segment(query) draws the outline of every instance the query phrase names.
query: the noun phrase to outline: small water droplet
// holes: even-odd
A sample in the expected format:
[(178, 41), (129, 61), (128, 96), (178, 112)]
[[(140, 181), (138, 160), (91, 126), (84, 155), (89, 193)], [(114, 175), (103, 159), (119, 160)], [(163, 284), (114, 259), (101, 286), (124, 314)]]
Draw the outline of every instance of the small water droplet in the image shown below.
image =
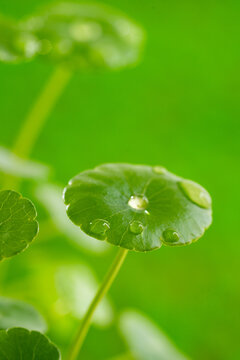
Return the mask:
[(98, 235), (105, 235), (105, 234), (110, 228), (110, 224), (105, 220), (101, 219), (97, 219), (90, 223), (90, 229), (91, 233)]
[(133, 234), (141, 234), (144, 228), (143, 224), (139, 221), (135, 220), (133, 220), (130, 224), (129, 226), (130, 230)]
[(196, 183), (192, 181), (188, 180), (185, 180), (181, 182), (180, 181), (179, 185), (182, 190), (187, 197), (194, 203), (200, 207), (208, 209), (211, 207), (211, 198), (209, 194), (203, 187)]
[(169, 243), (174, 243), (178, 242), (180, 237), (179, 238), (179, 234), (176, 231), (168, 229), (163, 232), (163, 236), (164, 242)]
[(158, 174), (160, 175), (166, 173), (167, 172), (166, 168), (165, 168), (161, 166), (155, 166), (154, 168), (153, 166), (153, 171)]
[(148, 200), (145, 196), (135, 195), (133, 197), (132, 195), (128, 202), (128, 205), (132, 208), (136, 210), (145, 210), (148, 204)]

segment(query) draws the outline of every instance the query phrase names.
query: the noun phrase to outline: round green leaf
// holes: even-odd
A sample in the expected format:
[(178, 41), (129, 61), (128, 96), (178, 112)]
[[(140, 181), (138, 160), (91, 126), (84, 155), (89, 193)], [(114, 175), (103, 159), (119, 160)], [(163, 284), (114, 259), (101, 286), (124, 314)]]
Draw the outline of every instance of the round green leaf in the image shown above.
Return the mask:
[(39, 49), (39, 44), (34, 35), (30, 33), (25, 29), (22, 29), (17, 23), (2, 16), (0, 16), (0, 61), (10, 63), (14, 63), (23, 61), (31, 59), (36, 54)]
[(153, 167), (140, 165), (118, 164), (105, 164), (92, 170), (84, 171), (72, 179), (64, 191), (64, 197), (68, 215), (72, 222), (80, 227), (86, 233), (96, 238), (127, 249), (139, 251), (148, 251), (158, 248), (163, 244), (173, 246), (190, 244), (202, 236), (206, 228), (210, 225), (212, 220), (211, 211), (211, 198), (207, 191), (199, 185), (191, 181), (186, 180), (171, 173), (159, 166)]
[(22, 301), (17, 300), (3, 297), (0, 297), (0, 329), (6, 329), (14, 327), (23, 327), (29, 330), (37, 330), (42, 332), (46, 332), (46, 324), (43, 318), (34, 307)]
[(141, 52), (143, 40), (143, 33), (142, 29), (124, 15), (117, 11), (100, 4), (72, 3), (60, 3), (49, 7), (42, 12), (26, 20), (23, 25), (26, 29), (34, 34), (39, 40), (41, 44), (41, 54), (56, 62), (62, 63), (73, 68), (88, 69), (98, 69), (106, 68), (115, 69), (135, 64), (139, 58)]
[(0, 192), (0, 260), (13, 256), (19, 253), (28, 247), (28, 246), (36, 236), (38, 232), (38, 224), (35, 219), (37, 215), (36, 210), (32, 202), (27, 199), (22, 197), (21, 194), (11, 190), (4, 190)]
[(21, 359), (26, 360), (60, 360), (60, 354), (57, 348), (49, 341), (47, 337), (36, 331), (29, 331), (23, 328), (12, 328), (8, 330), (0, 330), (0, 360), (19, 360)]

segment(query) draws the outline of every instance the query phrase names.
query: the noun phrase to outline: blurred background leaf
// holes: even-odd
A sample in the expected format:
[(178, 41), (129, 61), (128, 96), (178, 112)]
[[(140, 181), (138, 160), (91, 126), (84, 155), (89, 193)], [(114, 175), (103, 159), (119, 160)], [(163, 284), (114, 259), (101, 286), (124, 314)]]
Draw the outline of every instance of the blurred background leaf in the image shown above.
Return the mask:
[(119, 326), (123, 336), (130, 349), (131, 353), (135, 356), (136, 359), (141, 360), (187, 360), (187, 357), (180, 352), (166, 335), (148, 318), (144, 315), (136, 311), (132, 310), (127, 310), (121, 314), (120, 319), (120, 324)]
[(45, 332), (47, 327), (45, 321), (39, 312), (31, 305), (21, 301), (14, 299), (7, 298), (3, 297), (0, 297), (0, 329), (8, 329), (14, 327), (21, 327), (25, 328), (29, 330), (36, 330), (41, 332)]

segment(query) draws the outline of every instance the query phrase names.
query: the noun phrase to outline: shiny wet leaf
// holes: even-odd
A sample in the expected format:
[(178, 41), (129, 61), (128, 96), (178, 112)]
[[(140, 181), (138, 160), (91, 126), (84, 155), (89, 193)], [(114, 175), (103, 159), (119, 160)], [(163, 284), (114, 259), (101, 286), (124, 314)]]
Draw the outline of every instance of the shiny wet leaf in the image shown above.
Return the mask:
[(167, 171), (156, 171), (156, 167), (124, 164), (105, 164), (94, 169), (82, 172), (70, 181), (64, 192), (64, 197), (68, 215), (72, 222), (77, 225), (86, 233), (100, 240), (105, 240), (110, 243), (127, 249), (139, 251), (148, 251), (158, 248), (163, 244), (170, 246), (177, 246), (189, 244), (201, 237), (212, 221), (211, 206), (211, 201), (208, 208), (202, 206), (202, 200), (197, 201), (197, 194), (208, 194), (208, 200), (211, 196), (198, 184), (191, 182), (191, 190), (194, 184), (197, 189), (201, 188), (201, 191), (194, 192), (194, 201), (182, 188), (182, 183), (186, 180)]

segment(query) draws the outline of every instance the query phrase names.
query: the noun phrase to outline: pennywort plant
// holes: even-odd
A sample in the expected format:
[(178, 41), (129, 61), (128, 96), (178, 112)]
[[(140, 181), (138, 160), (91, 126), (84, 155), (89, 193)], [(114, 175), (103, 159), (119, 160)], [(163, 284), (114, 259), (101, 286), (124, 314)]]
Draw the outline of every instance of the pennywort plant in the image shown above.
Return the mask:
[[(138, 25), (120, 12), (98, 4), (90, 4), (66, 2), (50, 6), (35, 14), (18, 22), (0, 16), (0, 61), (14, 63), (31, 60), (37, 57), (56, 64), (55, 70), (27, 116), (13, 147), (13, 153), (1, 148), (0, 165), (6, 175), (0, 195), (0, 261), (13, 256), (25, 250), (38, 234), (38, 226), (36, 209), (32, 202), (17, 191), (20, 184), (20, 178), (27, 178), (47, 180), (48, 169), (27, 160), (47, 118), (75, 71), (110, 71), (135, 65), (140, 57), (144, 40), (144, 33)], [(64, 190), (64, 201), (67, 207), (67, 214), (73, 224), (77, 225), (86, 234), (97, 240), (105, 241), (119, 248), (118, 254), (82, 320), (79, 331), (71, 346), (67, 360), (75, 360), (78, 356), (89, 328), (95, 311), (116, 277), (129, 251), (147, 252), (165, 246), (181, 246), (189, 244), (201, 237), (211, 223), (211, 198), (207, 191), (198, 184), (175, 175), (160, 166), (153, 166), (122, 164), (106, 164), (81, 173), (72, 179)], [(39, 313), (28, 304), (12, 299), (1, 297), (0, 302), (0, 358), (4, 360), (28, 359), (33, 360), (59, 360), (61, 356), (59, 350), (45, 337), (46, 324)], [(54, 221), (65, 225), (63, 218), (59, 217)], [(46, 193), (42, 184), (39, 191)]]
[(100, 240), (104, 240), (120, 248), (111, 267), (84, 317), (79, 331), (70, 351), (69, 360), (76, 359), (87, 333), (94, 312), (99, 303), (109, 289), (120, 269), (129, 250), (145, 252), (160, 248), (163, 244), (167, 246), (181, 246), (189, 244), (199, 239), (210, 225), (212, 220), (211, 198), (208, 192), (200, 185), (192, 181), (184, 179), (171, 173), (161, 166), (154, 167), (141, 165), (119, 164), (105, 164), (90, 170), (82, 172), (71, 180), (64, 191), (64, 199), (67, 206), (67, 213), (72, 222), (79, 227), (86, 233)]

